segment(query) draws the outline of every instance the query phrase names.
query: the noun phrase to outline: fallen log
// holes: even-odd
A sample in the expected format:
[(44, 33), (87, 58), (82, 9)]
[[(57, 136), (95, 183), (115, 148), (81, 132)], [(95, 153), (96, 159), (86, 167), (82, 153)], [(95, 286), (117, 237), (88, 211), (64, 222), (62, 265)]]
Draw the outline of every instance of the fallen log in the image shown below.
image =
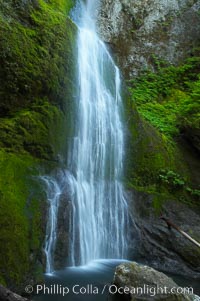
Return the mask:
[(19, 295), (12, 292), (8, 289), (4, 287), (0, 284), (0, 301), (31, 301), (27, 299), (20, 296)]
[(168, 219), (166, 218), (162, 215), (161, 214), (160, 219), (161, 219), (165, 221), (169, 229), (173, 228), (186, 238), (189, 240), (198, 247), (200, 248), (200, 243), (198, 242), (185, 232), (182, 230)]

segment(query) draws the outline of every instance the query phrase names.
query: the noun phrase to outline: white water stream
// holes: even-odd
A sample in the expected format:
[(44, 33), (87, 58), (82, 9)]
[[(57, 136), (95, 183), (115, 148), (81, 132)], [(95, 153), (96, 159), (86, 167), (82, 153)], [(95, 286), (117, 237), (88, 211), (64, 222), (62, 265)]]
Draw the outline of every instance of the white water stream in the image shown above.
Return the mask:
[(61, 189), (58, 184), (56, 180), (51, 177), (45, 176), (44, 176), (40, 179), (45, 182), (48, 204), (49, 208), (48, 209), (48, 217), (46, 229), (45, 245), (44, 249), (46, 257), (46, 273), (51, 274), (54, 270), (54, 254), (57, 237), (57, 217), (59, 205), (59, 201), (61, 193)]
[(122, 113), (121, 84), (119, 71), (104, 44), (98, 37), (96, 33), (93, 15), (95, 11), (95, 1), (82, 2), (80, 21), (78, 23), (79, 28), (78, 39), (78, 66), (79, 86), (80, 92), (77, 107), (76, 132), (69, 156), (69, 168), (70, 172), (69, 181), (72, 191), (73, 215), (72, 213), (71, 262), (72, 265), (83, 265), (94, 259), (105, 258), (126, 258), (128, 249), (127, 242), (128, 213), (124, 190), (122, 182), (124, 153), (124, 132), (121, 115)]

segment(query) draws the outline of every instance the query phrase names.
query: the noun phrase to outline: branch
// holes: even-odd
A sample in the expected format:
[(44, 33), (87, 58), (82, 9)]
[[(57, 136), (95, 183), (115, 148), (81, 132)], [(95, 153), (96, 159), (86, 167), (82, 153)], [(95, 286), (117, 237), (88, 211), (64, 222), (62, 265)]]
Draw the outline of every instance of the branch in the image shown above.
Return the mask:
[(185, 232), (179, 228), (179, 227), (174, 224), (168, 219), (166, 218), (162, 215), (161, 214), (160, 219), (161, 219), (165, 221), (169, 229), (173, 228), (189, 240), (198, 247), (200, 248), (200, 243), (195, 240)]

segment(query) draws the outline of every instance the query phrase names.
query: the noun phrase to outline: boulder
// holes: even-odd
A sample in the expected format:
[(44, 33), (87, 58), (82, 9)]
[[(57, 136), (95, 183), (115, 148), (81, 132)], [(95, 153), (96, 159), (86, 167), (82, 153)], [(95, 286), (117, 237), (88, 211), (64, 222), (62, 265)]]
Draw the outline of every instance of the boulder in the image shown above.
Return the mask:
[(144, 301), (155, 300), (183, 301), (190, 300), (200, 300), (197, 296), (193, 295), (191, 290), (187, 290), (187, 293), (185, 293), (184, 288), (180, 288), (173, 280), (162, 273), (157, 271), (149, 266), (141, 265), (135, 262), (127, 262), (119, 265), (116, 269), (114, 277), (114, 285), (124, 290), (124, 293), (120, 299), (121, 300), (130, 300), (135, 301), (140, 300)]

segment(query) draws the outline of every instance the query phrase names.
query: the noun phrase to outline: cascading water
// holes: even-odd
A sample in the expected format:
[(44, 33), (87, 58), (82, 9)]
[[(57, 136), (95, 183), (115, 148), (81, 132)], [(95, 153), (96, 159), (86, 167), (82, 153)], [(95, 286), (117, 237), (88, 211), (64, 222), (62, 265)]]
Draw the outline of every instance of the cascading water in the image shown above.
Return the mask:
[(80, 93), (76, 113), (76, 125), (75, 134), (69, 155), (68, 174), (68, 182), (70, 186), (72, 202), (71, 234), (70, 249), (70, 265), (83, 265), (94, 259), (105, 258), (124, 258), (127, 256), (128, 242), (127, 236), (128, 216), (128, 212), (122, 180), (123, 172), (124, 148), (124, 131), (121, 118), (122, 106), (122, 102), (120, 94), (120, 74), (103, 42), (98, 37), (95, 30), (95, 23), (92, 17), (96, 4), (94, 0), (81, 3), (81, 17), (78, 23), (79, 28), (78, 39), (78, 63), (79, 85)]
[(46, 176), (44, 176), (40, 179), (45, 182), (46, 188), (47, 198), (49, 207), (48, 214), (48, 219), (46, 229), (45, 245), (44, 249), (46, 256), (46, 273), (51, 274), (54, 270), (54, 259), (53, 261), (54, 256), (55, 246), (57, 238), (57, 218), (59, 203), (59, 201), (61, 193), (61, 189), (57, 182), (54, 178)]

